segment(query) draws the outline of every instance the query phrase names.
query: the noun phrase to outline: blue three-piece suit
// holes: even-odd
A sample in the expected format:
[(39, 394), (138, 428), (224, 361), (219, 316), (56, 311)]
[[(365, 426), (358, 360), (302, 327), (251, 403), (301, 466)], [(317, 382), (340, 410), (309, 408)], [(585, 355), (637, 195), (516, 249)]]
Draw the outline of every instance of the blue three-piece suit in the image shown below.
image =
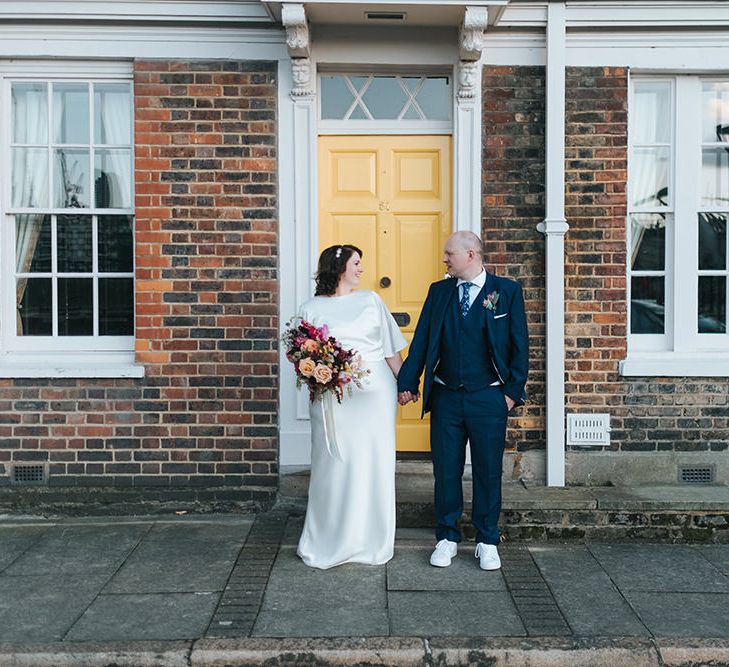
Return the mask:
[(512, 398), (518, 406), (524, 403), (528, 366), (528, 335), (522, 290), (517, 282), (487, 273), (484, 286), (466, 311), (457, 279), (451, 278), (431, 284), (407, 357), (398, 375), (398, 391), (417, 393), (421, 374), (425, 370), (423, 393), (423, 413), (431, 412), (431, 446), (435, 483), (436, 538), (460, 542), (461, 535), (457, 525), (463, 510), (462, 478), (465, 461), (465, 442), (470, 441), (473, 479), (473, 523), (477, 531), (477, 542), (499, 544), (498, 518), (500, 513), (502, 465), (508, 411), (505, 396)]

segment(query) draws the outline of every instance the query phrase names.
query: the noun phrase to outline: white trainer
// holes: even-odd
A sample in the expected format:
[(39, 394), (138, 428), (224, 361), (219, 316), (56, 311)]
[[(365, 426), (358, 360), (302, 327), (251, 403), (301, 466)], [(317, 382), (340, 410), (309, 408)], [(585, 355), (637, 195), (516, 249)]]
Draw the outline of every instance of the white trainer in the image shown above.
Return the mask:
[(430, 564), (437, 567), (445, 567), (450, 566), (452, 558), (457, 555), (457, 543), (446, 539), (441, 539), (437, 544), (430, 558)]
[(476, 547), (475, 557), (479, 559), (480, 568), (484, 570), (498, 570), (502, 566), (496, 545), (492, 545), (484, 543), (478, 543)]

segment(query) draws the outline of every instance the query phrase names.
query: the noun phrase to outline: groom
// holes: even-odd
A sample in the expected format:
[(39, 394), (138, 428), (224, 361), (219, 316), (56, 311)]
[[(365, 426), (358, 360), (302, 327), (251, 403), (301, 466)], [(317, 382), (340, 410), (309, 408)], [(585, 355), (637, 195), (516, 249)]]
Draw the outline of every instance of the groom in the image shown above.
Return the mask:
[(435, 482), (436, 546), (429, 563), (446, 568), (456, 554), (461, 535), (457, 523), (463, 511), (462, 476), (464, 468), (466, 441), (470, 442), (473, 479), (473, 523), (477, 531), (476, 555), (483, 570), (497, 570), (501, 565), (497, 548), (500, 538), (497, 522), (500, 515), (502, 464), (508, 414), (514, 406), (524, 404), (528, 364), (528, 335), (522, 290), (518, 283), (486, 272), (483, 267), (483, 249), (480, 237), (470, 232), (461, 231), (452, 235), (446, 243), (443, 260), (451, 277), (431, 285), (407, 357), (398, 375), (398, 400), (401, 405), (417, 400), (420, 376), (425, 368), (423, 413), (431, 412), (431, 448)]

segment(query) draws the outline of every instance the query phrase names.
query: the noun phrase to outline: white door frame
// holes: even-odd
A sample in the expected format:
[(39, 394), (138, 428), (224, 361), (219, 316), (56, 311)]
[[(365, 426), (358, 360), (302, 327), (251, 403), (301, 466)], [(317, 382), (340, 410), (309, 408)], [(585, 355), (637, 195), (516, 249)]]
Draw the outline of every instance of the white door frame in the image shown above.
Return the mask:
[[(346, 50), (336, 49), (336, 38), (327, 39), (326, 33), (318, 34), (310, 56), (279, 62), (279, 124), (278, 147), (279, 155), (280, 265), (280, 325), (282, 330), (298, 306), (313, 295), (313, 279), (318, 255), (317, 148), (318, 129), (317, 66), (324, 63), (330, 69), (336, 51), (338, 69), (364, 65), (375, 71), (384, 66), (420, 67), (424, 72), (433, 67), (447, 68), (454, 73), (453, 98), (453, 230), (469, 230), (481, 236), (481, 66), (479, 62), (459, 61), (459, 49), (451, 31), (441, 31), (439, 40), (427, 39), (414, 40), (405, 46), (397, 42), (383, 46), (382, 41), (363, 41)], [(279, 461), (281, 466), (307, 466), (310, 462), (310, 437), (307, 398), (303, 392), (296, 392), (293, 371), (282, 350), (280, 356), (279, 417), (280, 448)], [(349, 59), (341, 63), (343, 55)]]

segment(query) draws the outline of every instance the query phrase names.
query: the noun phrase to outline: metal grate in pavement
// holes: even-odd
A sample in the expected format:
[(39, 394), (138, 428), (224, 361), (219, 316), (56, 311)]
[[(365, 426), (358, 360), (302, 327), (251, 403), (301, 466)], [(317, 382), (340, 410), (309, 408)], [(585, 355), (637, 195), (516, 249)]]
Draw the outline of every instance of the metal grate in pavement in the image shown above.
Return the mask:
[(557, 604), (548, 586), (525, 544), (508, 543), (500, 545), (499, 550), (502, 563), (502, 572), (509, 592), (529, 636), (570, 636), (572, 632)]
[(230, 575), (226, 586), (205, 637), (225, 638), (250, 636), (261, 604), (272, 566), (279, 550), (286, 523), (286, 516), (281, 514), (262, 514), (257, 516)]

